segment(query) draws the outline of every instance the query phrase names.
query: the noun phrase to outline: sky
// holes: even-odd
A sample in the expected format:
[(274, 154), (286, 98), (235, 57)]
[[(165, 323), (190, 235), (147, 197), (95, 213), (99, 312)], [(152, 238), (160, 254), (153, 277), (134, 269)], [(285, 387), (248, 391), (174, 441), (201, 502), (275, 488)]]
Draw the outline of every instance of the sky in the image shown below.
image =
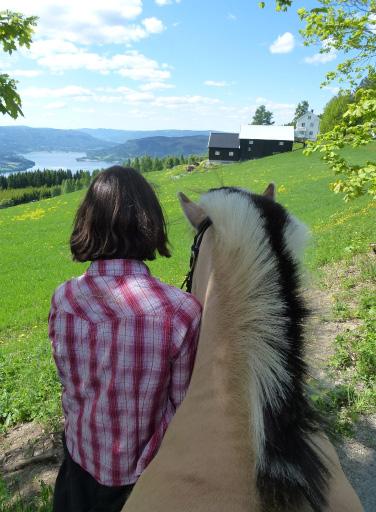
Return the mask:
[(299, 32), (302, 25), (296, 12), (299, 7), (311, 8), (318, 4), (313, 0), (295, 1), (288, 13), (276, 13), (271, 0), (265, 9), (259, 9), (257, 0), (35, 0), (0, 0), (0, 10), (8, 9), (40, 17), (30, 50), (21, 49), (10, 56), (0, 52), (0, 73), (7, 73), (18, 80), (18, 89), (22, 98), (24, 116), (14, 121), (8, 116), (0, 116), (0, 125), (21, 125), (70, 129), (83, 128), (111, 128), (129, 130), (179, 129), (237, 131), (242, 123), (250, 122), (257, 106), (263, 104), (273, 112), (276, 125), (291, 122), (297, 102), (307, 99), (317, 115), (337, 90), (333, 87), (321, 89), (320, 85), (326, 72), (336, 67), (339, 56), (334, 52), (320, 55), (318, 47), (305, 47)]

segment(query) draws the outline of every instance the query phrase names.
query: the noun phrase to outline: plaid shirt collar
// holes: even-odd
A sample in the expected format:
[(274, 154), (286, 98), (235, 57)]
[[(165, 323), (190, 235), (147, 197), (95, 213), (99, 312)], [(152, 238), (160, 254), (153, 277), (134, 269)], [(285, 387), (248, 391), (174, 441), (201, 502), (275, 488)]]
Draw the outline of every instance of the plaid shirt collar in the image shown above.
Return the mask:
[(92, 277), (101, 275), (102, 276), (118, 276), (140, 274), (147, 275), (151, 274), (148, 268), (143, 262), (138, 260), (124, 259), (113, 259), (105, 260), (97, 260), (92, 262), (86, 272), (86, 275)]

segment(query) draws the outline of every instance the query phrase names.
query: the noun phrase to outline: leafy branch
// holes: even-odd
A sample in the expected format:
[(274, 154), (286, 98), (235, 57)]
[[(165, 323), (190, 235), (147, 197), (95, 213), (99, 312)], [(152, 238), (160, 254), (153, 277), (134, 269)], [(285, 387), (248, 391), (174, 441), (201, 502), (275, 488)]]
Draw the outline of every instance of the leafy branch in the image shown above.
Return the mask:
[[(26, 17), (20, 13), (12, 12), (7, 10), (5, 11), (0, 11), (0, 44), (4, 52), (11, 54), (20, 47), (24, 47), (29, 48), (32, 41), (33, 32), (37, 22), (37, 16)], [(21, 107), (21, 99), (17, 91), (17, 83), (14, 79), (10, 78), (8, 74), (0, 74), (0, 112), (5, 115), (6, 114), (10, 115), (14, 119), (23, 114)]]
[[(335, 175), (340, 177), (330, 186), (335, 193), (343, 193), (345, 201), (367, 194), (376, 200), (376, 163), (369, 161), (362, 165), (354, 165), (341, 155), (341, 149), (347, 146), (356, 147), (367, 144), (375, 139), (376, 125), (376, 94), (375, 87), (371, 88), (362, 85), (356, 90), (360, 80), (368, 76), (370, 82), (376, 78), (375, 62), (376, 58), (376, 0), (317, 0), (318, 6), (309, 10), (303, 8), (298, 10), (298, 15), (305, 25), (300, 32), (304, 39), (304, 46), (319, 46), (321, 55), (332, 52), (341, 52), (345, 57), (337, 66), (335, 70), (328, 72), (321, 86), (326, 86), (334, 81), (343, 85), (342, 92), (356, 89), (354, 100), (349, 105), (341, 120), (328, 132), (320, 134), (317, 141), (308, 145), (305, 154), (319, 151)], [(276, 10), (285, 10), (292, 6), (293, 1), (275, 0)], [(260, 7), (265, 7), (266, 2), (261, 2)]]

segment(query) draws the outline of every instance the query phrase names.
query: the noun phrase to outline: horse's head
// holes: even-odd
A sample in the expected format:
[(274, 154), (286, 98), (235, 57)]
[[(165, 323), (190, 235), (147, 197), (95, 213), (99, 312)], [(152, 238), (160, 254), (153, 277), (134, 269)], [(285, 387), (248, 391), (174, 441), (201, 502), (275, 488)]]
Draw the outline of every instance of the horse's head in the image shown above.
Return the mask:
[[(250, 255), (251, 260), (254, 256), (251, 251), (257, 246), (262, 250), (263, 245), (266, 253), (270, 251), (271, 247), (264, 247), (272, 245), (273, 252), (289, 252), (288, 256), (296, 259), (307, 237), (307, 230), (279, 204), (275, 200), (275, 186), (271, 182), (262, 195), (257, 195), (243, 189), (232, 187), (225, 187), (211, 190), (202, 196), (197, 204), (180, 192), (179, 197), (182, 208), (190, 223), (196, 231), (196, 235), (192, 249), (190, 272), (188, 276), (188, 287), (203, 303), (208, 287), (213, 255), (217, 251), (221, 251), (235, 262), (239, 259), (239, 252), (243, 254), (243, 259)], [(270, 243), (265, 243), (268, 238)]]

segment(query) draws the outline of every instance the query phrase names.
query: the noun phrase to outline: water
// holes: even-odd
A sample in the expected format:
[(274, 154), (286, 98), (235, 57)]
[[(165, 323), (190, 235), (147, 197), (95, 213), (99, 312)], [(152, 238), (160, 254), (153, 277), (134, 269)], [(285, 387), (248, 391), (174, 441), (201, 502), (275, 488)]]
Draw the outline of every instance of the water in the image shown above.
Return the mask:
[(69, 169), (73, 171), (84, 170), (92, 172), (97, 169), (107, 168), (115, 163), (100, 161), (77, 161), (77, 158), (85, 157), (87, 153), (77, 152), (62, 152), (58, 151), (52, 152), (43, 151), (41, 152), (32, 152), (21, 155), (26, 158), (35, 162), (34, 166), (27, 169), (23, 172), (33, 171), (39, 169), (41, 170), (46, 169), (56, 170), (61, 169)]

